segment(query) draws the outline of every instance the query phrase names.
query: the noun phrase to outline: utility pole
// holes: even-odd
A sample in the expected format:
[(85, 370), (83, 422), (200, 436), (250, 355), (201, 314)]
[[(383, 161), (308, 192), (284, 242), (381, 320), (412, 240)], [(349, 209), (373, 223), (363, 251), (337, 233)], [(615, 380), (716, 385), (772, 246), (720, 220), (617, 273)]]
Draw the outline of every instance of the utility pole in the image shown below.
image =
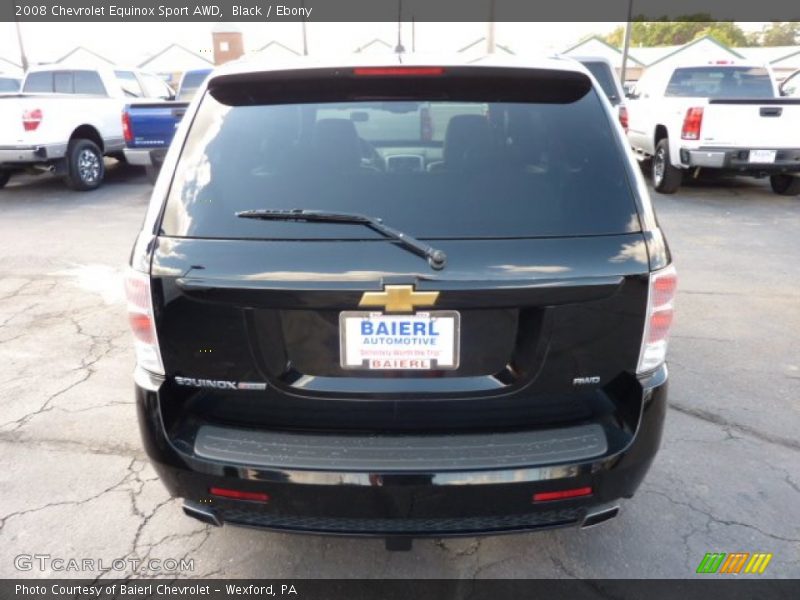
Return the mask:
[(301, 20), (302, 32), (302, 39), (303, 55), (306, 56), (308, 55), (307, 37), (306, 25), (305, 8), (305, 2), (300, 3), (303, 10), (303, 16)]
[(624, 89), (626, 78), (627, 63), (629, 50), (632, 26), (632, 10), (633, 0), (628, 0), (628, 7), (627, 20), (625, 28), (622, 61), (620, 77), (623, 88)]
[(25, 51), (23, 43), (21, 31), (19, 22), (15, 17), (15, 22), (21, 62), (22, 67), (24, 72), (27, 72), (29, 65), (27, 57)]
[(402, 0), (398, 0), (398, 8), (397, 31), (397, 44), (394, 51), (398, 54), (402, 54), (406, 51), (402, 43)]
[(412, 49), (412, 53), (415, 53), (416, 49), (416, 45), (415, 42), (416, 38), (415, 33), (415, 18), (416, 17), (412, 16), (411, 23), (411, 29)]
[(490, 0), (489, 5), (489, 14), (488, 29), (486, 38), (487, 44), (487, 54), (493, 54), (496, 48), (495, 35), (495, 6), (496, 0)]

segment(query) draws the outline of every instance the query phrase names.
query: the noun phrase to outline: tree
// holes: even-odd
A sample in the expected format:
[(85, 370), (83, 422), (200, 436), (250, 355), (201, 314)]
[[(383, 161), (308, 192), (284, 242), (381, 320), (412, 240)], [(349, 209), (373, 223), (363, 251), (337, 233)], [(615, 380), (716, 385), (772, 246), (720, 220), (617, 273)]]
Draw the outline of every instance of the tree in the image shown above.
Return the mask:
[[(636, 20), (632, 22), (631, 39), (631, 44), (635, 46), (649, 46), (682, 45), (704, 36), (709, 35), (726, 45), (739, 46), (747, 45), (748, 41), (744, 33), (739, 26), (732, 22), (720, 22), (710, 21), (710, 15), (703, 13), (688, 15), (681, 21), (668, 21), (664, 20), (651, 22)], [(622, 45), (624, 34), (624, 27), (620, 26), (602, 38), (610, 44), (618, 47)]]
[(761, 44), (764, 46), (790, 46), (800, 43), (800, 23), (796, 22), (773, 22), (770, 26), (766, 26), (762, 31), (761, 38)]

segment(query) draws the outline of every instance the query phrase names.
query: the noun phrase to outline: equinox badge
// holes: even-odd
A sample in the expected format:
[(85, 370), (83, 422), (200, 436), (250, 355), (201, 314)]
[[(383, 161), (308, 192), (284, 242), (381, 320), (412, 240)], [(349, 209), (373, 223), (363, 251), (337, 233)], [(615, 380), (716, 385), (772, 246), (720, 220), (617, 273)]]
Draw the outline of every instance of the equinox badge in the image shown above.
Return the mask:
[(254, 382), (241, 382), (222, 380), (216, 380), (204, 379), (176, 376), (175, 381), (178, 385), (199, 388), (205, 388), (227, 390), (265, 390), (267, 386), (266, 383)]

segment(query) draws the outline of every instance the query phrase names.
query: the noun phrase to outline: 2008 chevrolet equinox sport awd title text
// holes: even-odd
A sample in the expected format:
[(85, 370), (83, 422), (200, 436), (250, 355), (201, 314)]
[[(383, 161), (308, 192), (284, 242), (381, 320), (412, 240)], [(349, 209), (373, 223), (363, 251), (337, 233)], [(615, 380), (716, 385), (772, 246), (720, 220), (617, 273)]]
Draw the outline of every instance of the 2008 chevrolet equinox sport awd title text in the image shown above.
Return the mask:
[(595, 82), (577, 62), (552, 58), (523, 64), (493, 57), (467, 65), (450, 62), (312, 63), (279, 68), (241, 62), (216, 70), (192, 103), (170, 149), (132, 255), (126, 286), (137, 357), (135, 376), (139, 419), (146, 451), (171, 494), (184, 499), (184, 512), (201, 520), (284, 531), (384, 537), (391, 548), (408, 547), (414, 537), (507, 533), (570, 525), (591, 526), (616, 516), (619, 499), (632, 497), (658, 450), (666, 406), (667, 374), (665, 356), (677, 279), (643, 181), (615, 114)]

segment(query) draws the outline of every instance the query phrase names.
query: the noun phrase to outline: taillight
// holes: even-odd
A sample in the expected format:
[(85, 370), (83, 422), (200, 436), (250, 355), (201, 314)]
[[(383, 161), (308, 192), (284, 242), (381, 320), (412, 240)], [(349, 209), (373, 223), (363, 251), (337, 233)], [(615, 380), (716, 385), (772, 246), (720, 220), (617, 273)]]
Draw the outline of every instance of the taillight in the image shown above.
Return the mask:
[(133, 143), (133, 133), (129, 114), (126, 109), (122, 114), (122, 127), (124, 139), (126, 143)]
[(134, 337), (134, 344), (138, 365), (150, 372), (158, 374), (164, 374), (155, 326), (149, 275), (134, 270), (129, 268), (125, 278), (125, 287), (129, 319), (129, 323)]
[(669, 333), (673, 320), (674, 302), (677, 286), (677, 275), (673, 264), (665, 268), (650, 274), (647, 314), (637, 372), (641, 374), (651, 371), (660, 366), (665, 360), (667, 349)]
[(624, 130), (627, 134), (628, 128), (628, 112), (626, 106), (619, 106), (619, 120)]
[(356, 68), (353, 71), (356, 76), (438, 76), (444, 74), (444, 68), (440, 67), (362, 67)]
[(704, 110), (703, 107), (693, 107), (688, 109), (685, 116), (681, 133), (681, 138), (688, 140), (696, 140), (700, 139), (700, 135)]
[(433, 138), (433, 122), (431, 116), (429, 107), (423, 107), (420, 112), (420, 116), (421, 140), (426, 141), (431, 141)]
[(35, 131), (40, 124), (43, 118), (43, 113), (41, 109), (35, 109), (31, 110), (25, 110), (23, 113), (22, 120), (25, 131)]

